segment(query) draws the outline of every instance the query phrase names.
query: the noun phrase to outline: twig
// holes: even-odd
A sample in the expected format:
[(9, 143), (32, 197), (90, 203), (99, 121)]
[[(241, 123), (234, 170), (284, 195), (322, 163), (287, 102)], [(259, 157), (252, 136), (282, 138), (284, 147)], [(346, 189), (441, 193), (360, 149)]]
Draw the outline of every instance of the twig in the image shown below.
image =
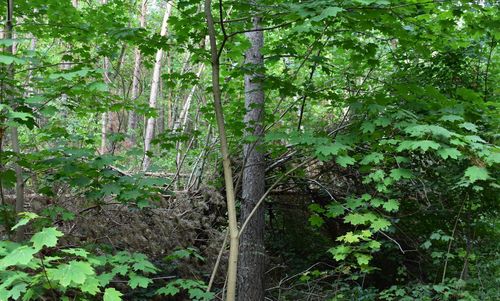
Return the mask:
[(223, 252), (226, 246), (228, 237), (229, 235), (229, 231), (226, 231), (222, 245), (220, 250), (214, 267), (209, 281), (208, 286), (206, 291), (209, 292), (210, 292), (212, 286), (220, 263)]

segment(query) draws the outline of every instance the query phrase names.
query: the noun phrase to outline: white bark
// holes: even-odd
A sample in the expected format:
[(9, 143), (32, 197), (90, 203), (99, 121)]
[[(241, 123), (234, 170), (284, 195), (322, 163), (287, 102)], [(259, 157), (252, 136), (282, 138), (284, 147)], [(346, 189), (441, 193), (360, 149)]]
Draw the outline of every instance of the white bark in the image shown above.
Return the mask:
[[(161, 78), (161, 66), (163, 55), (163, 51), (164, 50), (160, 49), (157, 51), (155, 65), (153, 71), (151, 86), (151, 91), (149, 101), (149, 107), (155, 109), (157, 101), (160, 80)], [(155, 122), (154, 118), (150, 117), (147, 121), (145, 133), (144, 146), (144, 151), (145, 153), (142, 166), (143, 170), (147, 170), (150, 164), (151, 159), (148, 155), (151, 149), (151, 142), (153, 138)], [(171, 14), (173, 3), (171, 2), (167, 2), (167, 6), (164, 15), (162, 23), (160, 35), (165, 37), (167, 33), (167, 28), (168, 20)]]
[[(190, 91), (183, 105), (183, 107), (176, 122), (174, 126), (174, 130), (176, 130), (180, 128), (185, 128), (186, 125), (188, 120), (189, 111), (192, 101), (193, 96), (197, 86), (195, 84)], [(204, 69), (204, 64), (201, 64), (198, 70), (197, 74), (197, 78), (200, 79), (201, 76)]]
[[(101, 138), (100, 153), (103, 154), (107, 152), (106, 141), (107, 143), (107, 130), (108, 116), (107, 112), (105, 112), (101, 114)], [(109, 67), (109, 60), (106, 56), (104, 59), (103, 65), (104, 73), (104, 82), (108, 85), (110, 84), (110, 80), (108, 71)], [(102, 0), (101, 2), (102, 4), (106, 4), (108, 0)]]

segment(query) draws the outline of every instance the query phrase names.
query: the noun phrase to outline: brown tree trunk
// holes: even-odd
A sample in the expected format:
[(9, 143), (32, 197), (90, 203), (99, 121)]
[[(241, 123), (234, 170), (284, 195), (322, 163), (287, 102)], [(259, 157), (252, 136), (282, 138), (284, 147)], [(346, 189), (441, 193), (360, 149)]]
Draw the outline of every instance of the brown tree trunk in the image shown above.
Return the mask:
[[(245, 63), (252, 72), (245, 75), (245, 103), (246, 113), (244, 119), (246, 130), (246, 135), (255, 137), (257, 142), (245, 144), (243, 149), (244, 165), (242, 187), (241, 220), (245, 221), (265, 192), (265, 162), (264, 155), (260, 148), (260, 144), (263, 134), (264, 94), (262, 85), (264, 61), (261, 52), (263, 45), (263, 33), (260, 29), (260, 17), (253, 16), (253, 31), (245, 34), (252, 45), (245, 54)], [(265, 214), (264, 207), (260, 206), (248, 224), (248, 228), (240, 237), (240, 257), (238, 267), (238, 300), (259, 301), (264, 300), (264, 284), (263, 279), (264, 275), (265, 253), (264, 242)]]

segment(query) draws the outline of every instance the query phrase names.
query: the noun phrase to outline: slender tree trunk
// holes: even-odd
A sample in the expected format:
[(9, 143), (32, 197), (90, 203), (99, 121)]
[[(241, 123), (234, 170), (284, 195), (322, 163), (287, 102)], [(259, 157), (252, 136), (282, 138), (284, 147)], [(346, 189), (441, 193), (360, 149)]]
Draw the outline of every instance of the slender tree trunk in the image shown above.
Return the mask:
[[(253, 31), (245, 34), (252, 45), (245, 54), (245, 63), (252, 72), (245, 75), (245, 105), (246, 113), (244, 119), (247, 136), (254, 136), (257, 140), (253, 143), (248, 143), (244, 145), (243, 153), (244, 157), (244, 165), (242, 185), (241, 221), (245, 221), (265, 192), (265, 160), (263, 152), (259, 149), (263, 134), (264, 94), (262, 85), (264, 64), (261, 49), (263, 45), (263, 33), (260, 29), (260, 17), (253, 16)], [(246, 300), (259, 301), (264, 300), (264, 275), (265, 253), (264, 243), (265, 215), (264, 207), (260, 206), (249, 223), (247, 229), (240, 237), (240, 256), (238, 268), (238, 300)]]
[[(24, 211), (24, 182), (22, 169), (18, 162), (21, 153), (18, 138), (18, 133), (17, 126), (13, 126), (11, 129), (11, 140), (13, 152), (16, 154), (14, 165), (15, 165), (16, 182), (16, 196), (15, 209), (17, 214)], [(13, 35), (13, 0), (7, 0), (7, 14), (4, 37), (6, 39), (12, 39)], [(7, 98), (11, 107), (15, 108), (17, 106), (12, 101), (14, 94), (14, 89), (11, 82), (7, 91)], [(24, 239), (24, 229), (18, 228), (15, 234), (15, 241), (21, 241)], [(7, 71), (9, 79), (13, 82), (14, 78), (14, 65), (12, 64)], [(15, 46), (13, 44), (5, 48), (7, 53), (14, 55)]]
[[(166, 99), (167, 113), (167, 129), (172, 129), (173, 125), (172, 96), (172, 89), (169, 89), (167, 93)], [(170, 51), (167, 56), (167, 73), (170, 75), (172, 72), (172, 60), (171, 56), (172, 54)]]
[[(101, 138), (100, 153), (104, 155), (107, 151), (107, 139), (108, 117), (108, 112), (105, 112), (101, 114)], [(109, 67), (110, 63), (108, 58), (106, 57), (105, 57), (103, 62), (104, 76), (104, 82), (108, 85), (110, 84), (109, 71)], [(106, 5), (107, 1), (108, 0), (102, 0), (101, 3)]]
[(225, 129), (223, 111), (221, 100), (220, 77), (220, 67), (214, 22), (211, 10), (211, 0), (205, 0), (204, 7), (208, 29), (210, 45), (212, 72), (212, 89), (214, 101), (214, 107), (219, 134), (223, 165), (227, 204), (229, 231), (230, 243), (230, 247), (228, 263), (227, 284), (227, 288), (226, 301), (235, 301), (236, 293), (237, 276), (238, 254), (238, 247), (239, 243), (237, 219), (235, 201), (235, 194), (232, 173), (231, 163), (229, 157), (229, 152)]
[[(14, 160), (16, 160), (15, 164), (16, 184), (16, 203), (15, 205), (16, 213), (19, 213), (25, 211), (24, 208), (25, 199), (24, 198), (24, 183), (22, 167), (18, 163), (19, 158), (21, 154), (18, 136), (18, 128), (14, 125), (11, 130), (11, 135), (12, 135), (11, 139), (13, 152), (19, 157)], [(24, 240), (24, 232), (22, 228), (16, 229), (16, 241), (20, 241)]]
[[(159, 87), (159, 83), (161, 79), (161, 67), (163, 54), (163, 50), (159, 49), (156, 55), (156, 59), (152, 77), (150, 98), (149, 99), (149, 107), (155, 109), (156, 105)], [(147, 170), (150, 164), (151, 160), (148, 154), (151, 149), (151, 142), (153, 138), (155, 122), (154, 118), (150, 117), (147, 121), (145, 133), (144, 146), (144, 151), (145, 153), (142, 166), (143, 170)], [(167, 28), (168, 20), (170, 16), (172, 10), (173, 2), (167, 2), (167, 6), (164, 15), (162, 23), (160, 35), (165, 37), (167, 33)]]
[[(189, 112), (194, 94), (196, 90), (197, 85), (194, 85), (191, 89), (185, 100), (181, 111), (177, 120), (174, 125), (174, 130), (176, 130), (180, 128), (185, 128), (187, 124), (189, 113)], [(200, 66), (196, 75), (198, 79), (200, 79), (204, 69), (204, 64), (200, 65)]]
[[(132, 101), (136, 101), (140, 94), (140, 84), (141, 62), (141, 52), (137, 47), (134, 51), (134, 65), (131, 96)], [(137, 117), (137, 113), (133, 110), (129, 114), (128, 122), (127, 126), (128, 136), (128, 142), (130, 146), (135, 146), (136, 142)], [(141, 6), (140, 19), (140, 27), (143, 28), (146, 26), (147, 2), (149, 0), (142, 0)]]

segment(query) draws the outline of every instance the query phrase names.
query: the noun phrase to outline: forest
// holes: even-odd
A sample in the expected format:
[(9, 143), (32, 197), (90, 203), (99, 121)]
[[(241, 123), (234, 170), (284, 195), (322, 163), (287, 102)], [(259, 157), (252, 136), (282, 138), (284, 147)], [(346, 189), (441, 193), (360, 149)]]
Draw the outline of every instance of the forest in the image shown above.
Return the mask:
[(500, 4), (499, 0), (6, 0), (0, 4), (0, 300), (87, 301), (99, 300), (232, 301), (491, 301), (500, 300), (500, 104), (499, 75)]

